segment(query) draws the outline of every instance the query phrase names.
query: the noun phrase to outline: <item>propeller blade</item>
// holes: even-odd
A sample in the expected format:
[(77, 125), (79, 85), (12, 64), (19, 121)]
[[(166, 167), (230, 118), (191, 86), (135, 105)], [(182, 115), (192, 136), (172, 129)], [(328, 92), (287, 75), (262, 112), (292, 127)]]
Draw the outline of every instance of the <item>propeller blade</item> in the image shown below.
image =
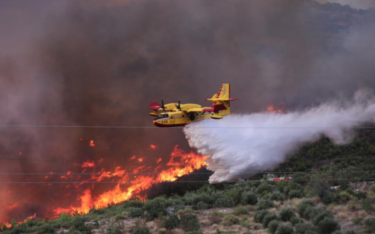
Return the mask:
[(161, 102), (162, 102), (161, 107), (163, 110), (164, 112), (165, 110), (165, 108), (163, 99), (162, 97)]

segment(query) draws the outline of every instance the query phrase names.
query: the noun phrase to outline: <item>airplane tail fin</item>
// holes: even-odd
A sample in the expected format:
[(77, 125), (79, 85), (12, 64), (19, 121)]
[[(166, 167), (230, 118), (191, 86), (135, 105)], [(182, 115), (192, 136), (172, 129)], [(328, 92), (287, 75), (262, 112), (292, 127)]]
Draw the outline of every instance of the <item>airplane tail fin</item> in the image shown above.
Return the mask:
[(211, 111), (215, 113), (211, 117), (215, 119), (220, 119), (223, 117), (222, 116), (230, 114), (230, 101), (234, 101), (239, 99), (235, 98), (231, 98), (230, 95), (230, 84), (222, 84), (222, 85), (218, 93), (213, 95), (213, 97), (206, 100), (214, 102), (211, 108), (207, 109), (207, 111)]

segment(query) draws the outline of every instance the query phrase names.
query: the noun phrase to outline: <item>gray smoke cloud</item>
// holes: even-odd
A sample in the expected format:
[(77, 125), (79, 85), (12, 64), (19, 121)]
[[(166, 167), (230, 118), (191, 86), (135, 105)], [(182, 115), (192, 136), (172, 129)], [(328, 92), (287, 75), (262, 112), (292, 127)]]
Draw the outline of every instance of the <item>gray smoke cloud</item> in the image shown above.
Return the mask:
[(375, 99), (366, 97), (362, 92), (358, 92), (354, 101), (343, 104), (336, 102), (330, 102), (302, 111), (292, 111), (286, 114), (264, 113), (255, 113), (244, 115), (230, 115), (219, 121), (215, 120), (208, 120), (194, 123), (184, 128), (185, 133), (191, 147), (195, 148), (202, 154), (211, 156), (208, 160), (209, 164), (208, 169), (215, 172), (209, 179), (210, 183), (216, 183), (244, 179), (261, 172), (275, 168), (279, 164), (283, 162), (296, 150), (302, 145), (319, 139), (323, 136), (330, 138), (334, 144), (347, 144), (354, 138), (353, 128), (365, 123), (375, 122)]

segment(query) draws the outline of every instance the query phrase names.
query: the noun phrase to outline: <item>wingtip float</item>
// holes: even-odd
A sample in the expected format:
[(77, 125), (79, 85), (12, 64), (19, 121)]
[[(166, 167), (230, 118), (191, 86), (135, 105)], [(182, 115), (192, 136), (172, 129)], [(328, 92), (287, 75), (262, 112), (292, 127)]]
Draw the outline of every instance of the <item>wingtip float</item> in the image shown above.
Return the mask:
[(213, 95), (213, 97), (205, 100), (210, 101), (213, 103), (211, 107), (203, 107), (197, 104), (181, 104), (181, 102), (164, 104), (163, 98), (161, 101), (161, 104), (154, 102), (150, 103), (149, 108), (153, 111), (149, 114), (152, 116), (157, 116), (153, 122), (154, 125), (160, 127), (168, 127), (183, 126), (191, 123), (195, 121), (211, 118), (216, 119), (222, 119), (223, 116), (230, 114), (230, 102), (238, 99), (230, 97), (230, 84), (223, 84), (220, 89), (218, 93)]

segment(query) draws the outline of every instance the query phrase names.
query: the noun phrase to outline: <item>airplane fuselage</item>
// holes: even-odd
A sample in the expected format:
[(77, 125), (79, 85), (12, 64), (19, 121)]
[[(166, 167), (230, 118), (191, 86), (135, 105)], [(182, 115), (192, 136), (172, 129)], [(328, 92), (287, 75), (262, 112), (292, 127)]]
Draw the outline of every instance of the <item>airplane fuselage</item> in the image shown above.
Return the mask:
[[(213, 118), (211, 117), (215, 114), (213, 112), (197, 113), (193, 113), (187, 114), (186, 112), (180, 111), (181, 112), (165, 113), (161, 113), (158, 117), (154, 119), (153, 123), (155, 126), (162, 127), (170, 127), (183, 126), (190, 123), (201, 120), (206, 119)], [(227, 114), (221, 112), (220, 111), (222, 116)]]

